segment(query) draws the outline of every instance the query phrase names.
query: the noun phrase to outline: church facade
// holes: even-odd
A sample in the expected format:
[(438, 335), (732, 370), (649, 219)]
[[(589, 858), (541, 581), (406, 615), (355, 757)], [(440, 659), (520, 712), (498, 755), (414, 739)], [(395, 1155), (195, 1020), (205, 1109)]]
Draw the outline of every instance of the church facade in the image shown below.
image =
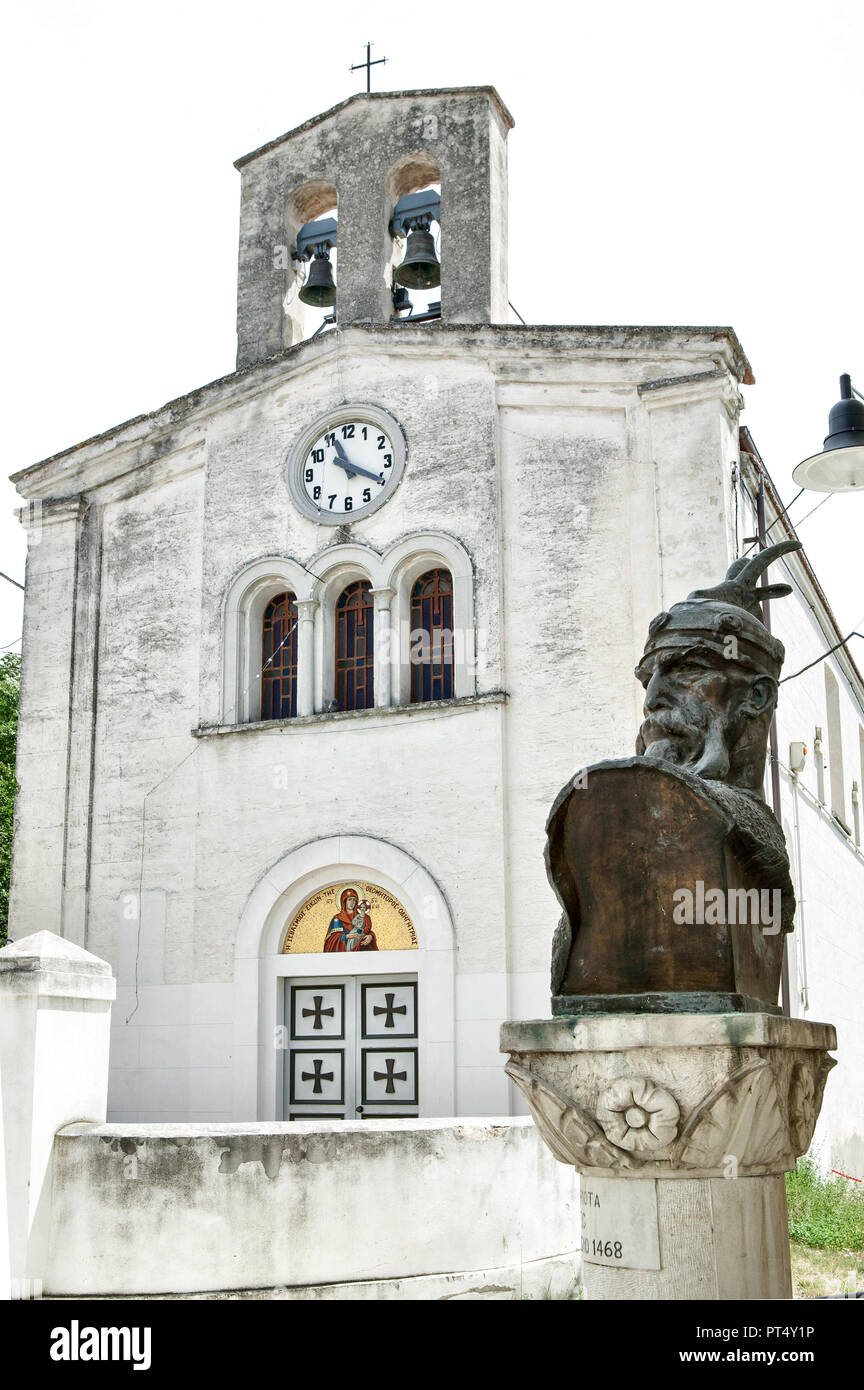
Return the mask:
[[(497, 1052), (500, 1022), (549, 1014), (549, 948), (560, 909), (545, 877), (544, 822), (555, 793), (579, 766), (631, 752), (643, 695), (632, 671), (651, 618), (695, 587), (718, 580), (736, 551), (740, 386), (753, 376), (732, 329), (509, 325), (506, 280), (506, 138), (513, 121), (491, 87), (357, 96), (237, 162), (242, 178), (236, 372), (16, 475), (29, 532), (11, 936), (56, 930), (112, 964), (119, 981), (113, 1029), (111, 1115), (115, 1120), (225, 1120), (508, 1114), (518, 1109)], [(440, 305), (417, 302), (407, 319), (393, 288), (403, 246), (390, 227), (399, 201), (430, 188), (440, 199)], [(335, 319), (310, 336), (300, 293), (304, 263), (291, 257), (304, 230), (328, 215), (337, 228)], [(844, 670), (848, 749), (864, 716)], [(849, 824), (849, 882), (854, 892), (864, 865)]]

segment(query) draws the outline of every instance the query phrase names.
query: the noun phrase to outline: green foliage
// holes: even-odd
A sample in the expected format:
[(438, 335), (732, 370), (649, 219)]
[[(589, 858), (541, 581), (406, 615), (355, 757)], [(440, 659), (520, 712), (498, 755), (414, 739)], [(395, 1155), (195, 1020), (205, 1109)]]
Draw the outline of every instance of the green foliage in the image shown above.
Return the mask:
[(5, 945), (7, 938), (9, 884), (10, 878), (14, 803), (16, 787), (15, 772), (15, 757), (17, 730), (20, 671), (20, 655), (8, 652), (0, 657), (0, 946)]
[(859, 1185), (845, 1178), (824, 1175), (809, 1156), (799, 1159), (795, 1170), (786, 1176), (790, 1239), (811, 1247), (852, 1252), (864, 1251), (864, 1194)]

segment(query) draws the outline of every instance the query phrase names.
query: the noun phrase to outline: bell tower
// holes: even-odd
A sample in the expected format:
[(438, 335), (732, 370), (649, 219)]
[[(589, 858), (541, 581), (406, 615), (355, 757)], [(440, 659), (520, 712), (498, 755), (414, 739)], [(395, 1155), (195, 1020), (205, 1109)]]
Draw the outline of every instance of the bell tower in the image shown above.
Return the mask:
[[(407, 198), (419, 191), (440, 186), (440, 317), (446, 322), (482, 325), (507, 322), (507, 135), (514, 122), (492, 86), (356, 95), (236, 161), (242, 177), (237, 311), (238, 371), (283, 351), (304, 336), (294, 305), (302, 264), (296, 255), (314, 244), (307, 228), (337, 209), (336, 229), (328, 238), (339, 249), (335, 313), (338, 324), (400, 322), (394, 303), (394, 272), (405, 255), (406, 229), (432, 254), (428, 232), (412, 233), (403, 216)], [(316, 280), (327, 280), (326, 270), (316, 267)]]

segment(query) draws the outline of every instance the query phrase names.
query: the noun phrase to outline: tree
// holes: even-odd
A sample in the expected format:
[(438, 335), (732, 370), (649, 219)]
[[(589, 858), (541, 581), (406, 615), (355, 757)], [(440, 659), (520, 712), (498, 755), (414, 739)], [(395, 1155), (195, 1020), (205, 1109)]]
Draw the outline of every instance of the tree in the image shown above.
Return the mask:
[(12, 844), (14, 803), (17, 786), (15, 775), (15, 762), (21, 658), (14, 652), (0, 656), (0, 946), (6, 945), (7, 936), (9, 892)]

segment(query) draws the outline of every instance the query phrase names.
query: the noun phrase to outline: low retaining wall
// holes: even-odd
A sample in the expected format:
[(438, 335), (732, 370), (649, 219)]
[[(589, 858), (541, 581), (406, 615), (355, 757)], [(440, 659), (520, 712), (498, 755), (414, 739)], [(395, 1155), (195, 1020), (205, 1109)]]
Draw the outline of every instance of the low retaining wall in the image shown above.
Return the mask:
[(58, 1134), (54, 1143), (50, 1250), (43, 1284), (46, 1297), (234, 1297), (303, 1299), (571, 1298), (579, 1268), (578, 1180), (572, 1168), (554, 1162), (529, 1118), (234, 1124), (70, 1125)]

